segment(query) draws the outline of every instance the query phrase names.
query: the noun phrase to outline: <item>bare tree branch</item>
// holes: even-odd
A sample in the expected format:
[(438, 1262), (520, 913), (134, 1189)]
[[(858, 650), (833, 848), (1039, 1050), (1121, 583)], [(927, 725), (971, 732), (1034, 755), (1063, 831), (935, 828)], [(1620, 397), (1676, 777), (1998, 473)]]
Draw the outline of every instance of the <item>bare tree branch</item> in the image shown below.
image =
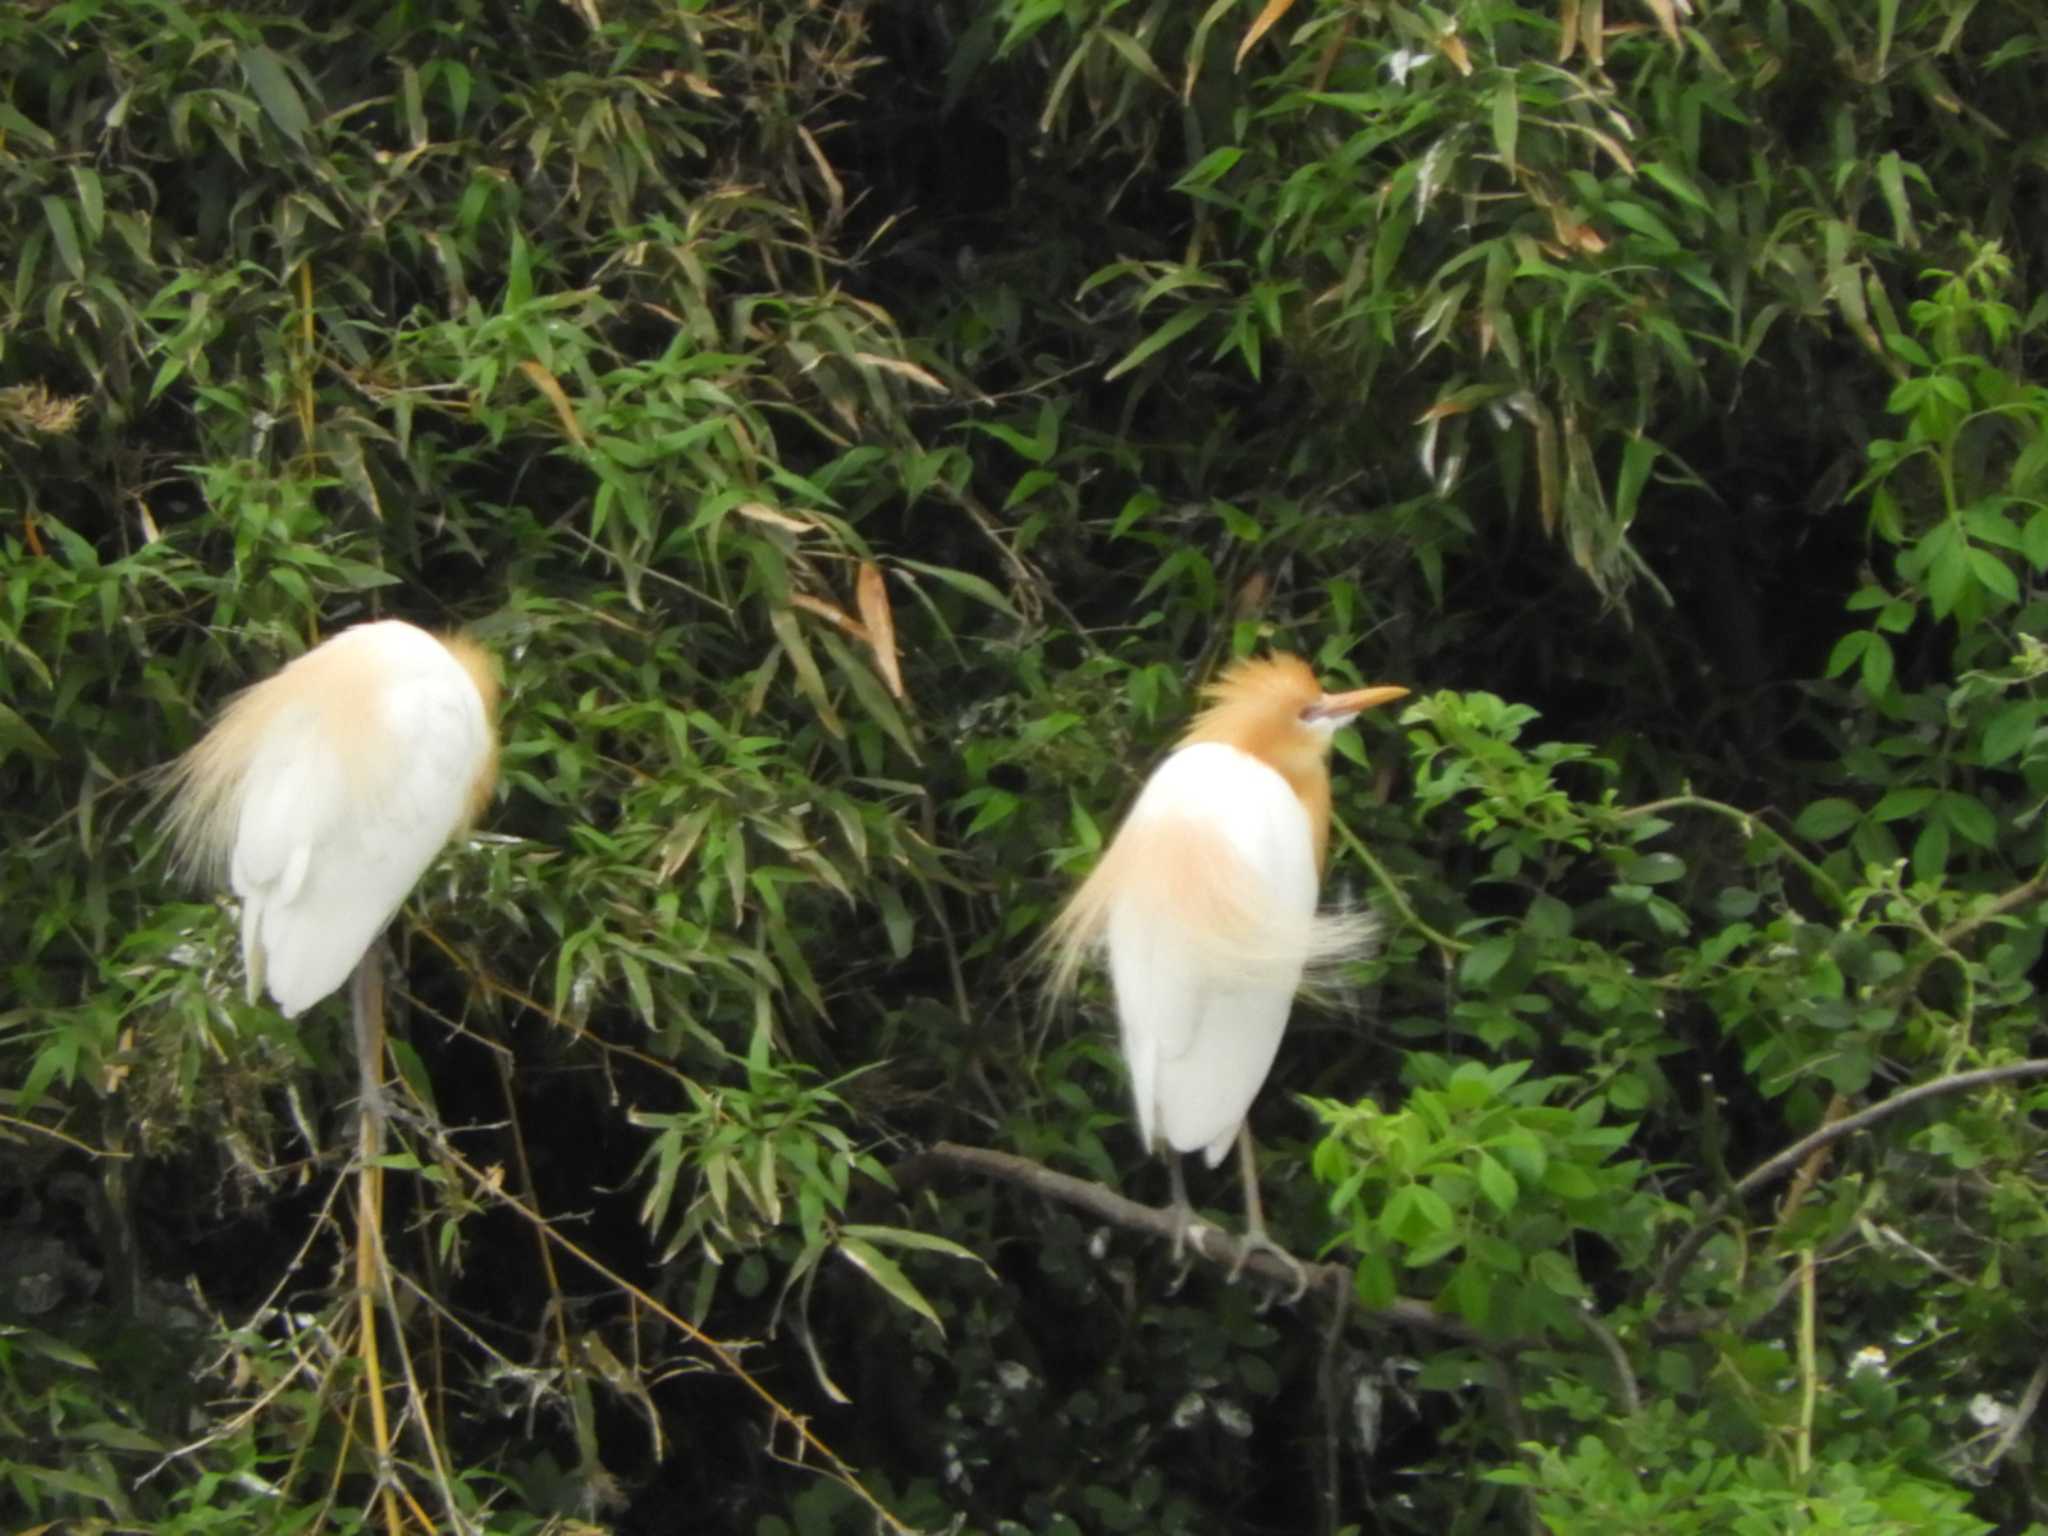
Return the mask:
[[(1170, 1242), (1176, 1229), (1172, 1209), (1139, 1204), (1102, 1185), (1058, 1172), (1027, 1158), (995, 1150), (944, 1142), (892, 1169), (900, 1184), (920, 1182), (925, 1170), (917, 1165), (932, 1162), (1004, 1180), (1089, 1214), (1115, 1226)], [(1311, 1289), (1334, 1299), (1350, 1300), (1354, 1273), (1346, 1264), (1299, 1262), (1299, 1273), (1278, 1256), (1255, 1248), (1248, 1251), (1235, 1235), (1199, 1220), (1188, 1232), (1188, 1248), (1202, 1259), (1228, 1271), (1237, 1268), (1270, 1282), (1283, 1293), (1292, 1294), (1304, 1273)], [(1502, 1346), (1485, 1340), (1460, 1319), (1441, 1313), (1425, 1302), (1398, 1298), (1391, 1306), (1360, 1310), (1367, 1322), (1408, 1327), (1492, 1349)]]
[(2048, 1075), (2048, 1061), (2036, 1059), (1956, 1074), (1911, 1087), (1856, 1113), (1828, 1123), (1760, 1164), (1706, 1210), (1666, 1263), (1652, 1291), (1668, 1295), (1734, 1202), (1797, 1168), (1808, 1157), (1839, 1140), (1925, 1101), (2004, 1082)]

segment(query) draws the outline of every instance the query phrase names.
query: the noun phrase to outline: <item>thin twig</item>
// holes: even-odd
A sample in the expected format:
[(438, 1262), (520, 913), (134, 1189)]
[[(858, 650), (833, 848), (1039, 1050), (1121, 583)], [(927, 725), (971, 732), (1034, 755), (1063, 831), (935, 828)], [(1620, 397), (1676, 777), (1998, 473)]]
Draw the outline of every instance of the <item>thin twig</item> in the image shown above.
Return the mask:
[(1419, 916), (1391, 875), (1342, 818), (1333, 814), (1332, 823), (1344, 845), (1364, 862), (1382, 889), (1386, 892), (1405, 922), (1441, 948), (1452, 953), (1462, 953), (1474, 947), (1468, 942), (1459, 940), (1437, 930)]
[(1795, 1464), (1798, 1475), (1803, 1478), (1811, 1472), (1813, 1429), (1817, 1402), (1818, 1378), (1816, 1338), (1817, 1289), (1816, 1268), (1813, 1250), (1807, 1247), (1799, 1253), (1800, 1306), (1797, 1342), (1798, 1366), (1801, 1386), (1800, 1409), (1795, 1445)]
[(2034, 1059), (1946, 1076), (1909, 1088), (1863, 1110), (1827, 1124), (1763, 1162), (1708, 1208), (1666, 1263), (1654, 1289), (1667, 1295), (1674, 1291), (1679, 1278), (1735, 1201), (1791, 1171), (1816, 1151), (1924, 1101), (2005, 1082), (2048, 1075), (2048, 1060)]
[(807, 1417), (784, 1405), (760, 1379), (742, 1365), (734, 1349), (700, 1329), (556, 1229), (553, 1223), (445, 1142), (440, 1147), (441, 1156), (466, 1176), (473, 1191), (504, 1207), (535, 1227), (551, 1244), (612, 1285), (710, 1355), (717, 1365), (759, 1399), (777, 1421), (787, 1426), (805, 1449), (816, 1455), (824, 1473), (869, 1506), (877, 1521), (897, 1536), (916, 1536), (861, 1481), (852, 1467), (813, 1431)]
[(1951, 945), (1977, 928), (2037, 898), (2048, 897), (2048, 864), (2028, 880), (1989, 901), (1982, 907), (1950, 924), (1937, 935), (1939, 942)]
[(1617, 1336), (1591, 1310), (1580, 1312), (1579, 1322), (1598, 1341), (1609, 1357), (1614, 1370), (1626, 1415), (1632, 1418), (1642, 1411), (1640, 1392), (1625, 1350)]
[(1695, 809), (1705, 811), (1733, 821), (1749, 836), (1761, 831), (1773, 840), (1778, 849), (1799, 867), (1837, 910), (1845, 909), (1846, 901), (1838, 885), (1819, 865), (1799, 852), (1784, 835), (1763, 821), (1757, 813), (1704, 797), (1686, 794), (1621, 809), (1616, 814), (1619, 819), (1632, 819), (1672, 809)]
[(2044, 1393), (2048, 1388), (2048, 1355), (2044, 1355), (2034, 1372), (2019, 1404), (2002, 1429), (1996, 1441), (1981, 1464), (1981, 1470), (1988, 1474), (2007, 1455), (2038, 1409)]

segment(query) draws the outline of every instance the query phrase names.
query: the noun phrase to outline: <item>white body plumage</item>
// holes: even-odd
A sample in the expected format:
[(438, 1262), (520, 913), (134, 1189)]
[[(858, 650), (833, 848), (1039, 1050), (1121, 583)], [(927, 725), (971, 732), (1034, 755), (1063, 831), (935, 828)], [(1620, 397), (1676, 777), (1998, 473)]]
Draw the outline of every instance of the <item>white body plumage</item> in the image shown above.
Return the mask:
[(1309, 815), (1280, 773), (1234, 746), (1196, 742), (1172, 753), (1148, 781), (1118, 836), (1145, 848), (1144, 877), (1124, 881), (1108, 908), (1106, 942), (1124, 1055), (1129, 1066), (1141, 1134), (1148, 1148), (1162, 1142), (1178, 1154), (1202, 1150), (1212, 1167), (1224, 1158), (1273, 1063), (1306, 962), (1322, 945), (1316, 931), (1318, 875)]
[(175, 767), (172, 824), (186, 865), (226, 878), (242, 904), (242, 940), (252, 999), (265, 987), (287, 1018), (321, 1000), (343, 983), (443, 845), (487, 800), (495, 775), (495, 680), (487, 657), (468, 641), (445, 641), (409, 624), (388, 620), (347, 629), (237, 697), (208, 736)]
[[(1329, 694), (1299, 657), (1277, 655), (1235, 662), (1204, 690), (1209, 703), (1150, 779), (1096, 866), (1050, 924), (1038, 950), (1054, 998), (1073, 990), (1082, 967), (1099, 950), (1106, 950), (1141, 1134), (1148, 1150), (1204, 1154), (1213, 1167), (1239, 1139), (1243, 1149), (1248, 1243), (1266, 1243), (1244, 1118), (1274, 1062), (1292, 1002), (1306, 972), (1361, 956), (1373, 935), (1369, 915), (1315, 910), (1330, 818), (1329, 755), (1333, 733), (1362, 712), (1406, 695), (1405, 687), (1382, 685)], [(1188, 1218), (1176, 1165), (1176, 1208)]]

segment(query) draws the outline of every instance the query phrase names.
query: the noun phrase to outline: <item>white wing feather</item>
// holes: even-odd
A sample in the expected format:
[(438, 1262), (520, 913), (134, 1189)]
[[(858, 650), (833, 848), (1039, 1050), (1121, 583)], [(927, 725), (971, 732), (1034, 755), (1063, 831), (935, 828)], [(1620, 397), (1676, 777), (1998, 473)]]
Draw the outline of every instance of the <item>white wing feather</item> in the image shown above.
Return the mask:
[(393, 622), (358, 626), (326, 643), (338, 650), (308, 677), (316, 684), (273, 715), (242, 782), (230, 867), (232, 887), (243, 902), (244, 946), (252, 993), (265, 985), (285, 1016), (294, 1016), (341, 985), (464, 817), (471, 791), (490, 759), (490, 730), (476, 685), (441, 643), (419, 629)]
[(1118, 836), (1151, 838), (1174, 855), (1145, 862), (1156, 874), (1129, 882), (1109, 910), (1107, 941), (1124, 1051), (1131, 1069), (1141, 1132), (1148, 1147), (1162, 1140), (1177, 1152), (1204, 1150), (1212, 1167), (1226, 1154), (1273, 1063), (1304, 967), (1316, 944), (1317, 873), (1308, 813), (1285, 780), (1271, 768), (1233, 747), (1206, 742), (1185, 747), (1168, 757), (1148, 782)]

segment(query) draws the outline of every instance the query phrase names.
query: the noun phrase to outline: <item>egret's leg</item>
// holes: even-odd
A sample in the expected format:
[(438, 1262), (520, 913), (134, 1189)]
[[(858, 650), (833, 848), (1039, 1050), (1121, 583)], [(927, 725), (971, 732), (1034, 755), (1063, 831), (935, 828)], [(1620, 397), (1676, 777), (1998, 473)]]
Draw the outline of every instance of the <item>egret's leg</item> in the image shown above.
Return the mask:
[(359, 1338), (371, 1412), (372, 1442), (380, 1472), (380, 1494), (388, 1533), (401, 1530), (395, 1494), (384, 1470), (391, 1466), (392, 1439), (380, 1359), (376, 1312), (378, 1299), (388, 1300), (388, 1274), (381, 1245), (383, 1185), (381, 1164), (385, 1126), (382, 1074), (384, 1035), (384, 992), (381, 949), (374, 941), (356, 966), (350, 995), (362, 1094), (359, 1114), (356, 1267)]
[(352, 974), (350, 995), (353, 1030), (358, 1057), (359, 1091), (361, 1114), (376, 1121), (380, 1156), (384, 1122), (389, 1120), (392, 1104), (384, 1088), (384, 1054), (386, 1038), (385, 982), (383, 940), (381, 936), (370, 944)]
[(1212, 1230), (1195, 1212), (1186, 1190), (1181, 1156), (1169, 1147), (1164, 1150), (1170, 1173), (1172, 1202), (1171, 1211), (1174, 1223), (1173, 1236), (1173, 1257), (1176, 1264), (1184, 1265), (1186, 1250), (1191, 1245), (1204, 1260), (1209, 1257), (1203, 1243), (1204, 1236)]
[(1170, 1173), (1172, 1215), (1174, 1220), (1172, 1254), (1176, 1266), (1184, 1263), (1189, 1232), (1195, 1221), (1193, 1209), (1186, 1190), (1181, 1158), (1171, 1147), (1166, 1147), (1165, 1154)]
[(1248, 1125), (1243, 1125), (1239, 1133), (1240, 1173), (1244, 1192), (1246, 1229), (1238, 1257), (1229, 1277), (1234, 1282), (1239, 1276), (1253, 1251), (1263, 1251), (1273, 1256), (1294, 1273), (1296, 1282), (1290, 1301), (1298, 1300), (1308, 1290), (1309, 1274), (1301, 1262), (1271, 1239), (1266, 1229), (1258, 1183), (1254, 1148)]

